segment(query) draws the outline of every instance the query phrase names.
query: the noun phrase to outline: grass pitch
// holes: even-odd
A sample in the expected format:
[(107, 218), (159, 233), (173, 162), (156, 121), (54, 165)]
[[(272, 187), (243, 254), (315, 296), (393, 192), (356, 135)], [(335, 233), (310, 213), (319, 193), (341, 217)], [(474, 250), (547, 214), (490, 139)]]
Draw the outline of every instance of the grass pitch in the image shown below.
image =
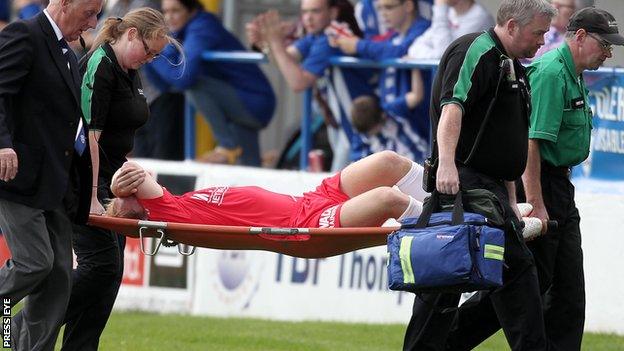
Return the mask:
[[(315, 322), (282, 322), (253, 319), (199, 317), (176, 315), (164, 315), (136, 312), (114, 312), (101, 339), (100, 350), (131, 351), (165, 350), (184, 351), (199, 350), (206, 351), (243, 350), (247, 351), (264, 350), (302, 351), (339, 350), (343, 351), (390, 350), (401, 350), (405, 325), (379, 325)], [(624, 336), (585, 333), (582, 350), (599, 351), (624, 350)], [(499, 332), (475, 350), (490, 351), (509, 350), (503, 334)], [(57, 350), (60, 350), (60, 342), (57, 342)]]

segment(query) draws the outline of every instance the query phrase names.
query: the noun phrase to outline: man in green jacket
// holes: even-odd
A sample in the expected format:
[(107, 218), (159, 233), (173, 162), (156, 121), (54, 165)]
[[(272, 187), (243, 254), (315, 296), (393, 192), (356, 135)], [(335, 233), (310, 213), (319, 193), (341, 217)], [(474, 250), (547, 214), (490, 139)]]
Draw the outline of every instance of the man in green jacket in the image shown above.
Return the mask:
[(558, 220), (559, 228), (555, 234), (538, 238), (529, 244), (536, 262), (541, 290), (544, 295), (544, 317), (547, 337), (551, 346), (558, 350), (580, 350), (585, 318), (585, 298), (582, 249), (579, 224), (580, 218), (574, 199), (574, 188), (570, 180), (570, 167), (577, 165), (589, 156), (592, 124), (592, 115), (582, 74), (586, 70), (597, 70), (612, 53), (612, 45), (624, 45), (624, 38), (618, 32), (617, 24), (613, 16), (604, 10), (593, 8), (586, 8), (573, 15), (568, 26), (564, 43), (556, 49), (545, 54), (529, 67), (528, 74), (532, 93), (532, 107), (527, 168), (522, 177), (527, 201), (533, 205), (532, 217)]

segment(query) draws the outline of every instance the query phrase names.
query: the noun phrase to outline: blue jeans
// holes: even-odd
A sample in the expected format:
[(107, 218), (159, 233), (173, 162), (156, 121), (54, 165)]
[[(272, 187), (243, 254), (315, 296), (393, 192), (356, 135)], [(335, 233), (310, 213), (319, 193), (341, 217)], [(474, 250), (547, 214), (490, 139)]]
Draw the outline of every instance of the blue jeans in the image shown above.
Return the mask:
[(258, 136), (259, 130), (264, 127), (247, 109), (234, 88), (226, 82), (210, 77), (200, 77), (195, 85), (185, 92), (189, 100), (206, 119), (210, 125), (218, 145), (227, 148), (235, 148), (239, 146), (242, 147), (241, 164), (252, 166), (261, 166)]

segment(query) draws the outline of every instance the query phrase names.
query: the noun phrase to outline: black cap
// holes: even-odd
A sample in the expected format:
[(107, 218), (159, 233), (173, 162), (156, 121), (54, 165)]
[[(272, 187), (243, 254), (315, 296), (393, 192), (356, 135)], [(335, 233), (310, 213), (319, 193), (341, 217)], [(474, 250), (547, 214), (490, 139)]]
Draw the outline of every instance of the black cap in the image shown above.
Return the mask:
[(612, 45), (624, 45), (624, 37), (619, 34), (616, 20), (611, 14), (604, 10), (592, 7), (588, 7), (580, 10), (573, 14), (568, 25), (567, 31), (576, 31), (579, 29), (583, 29), (590, 33), (596, 34)]

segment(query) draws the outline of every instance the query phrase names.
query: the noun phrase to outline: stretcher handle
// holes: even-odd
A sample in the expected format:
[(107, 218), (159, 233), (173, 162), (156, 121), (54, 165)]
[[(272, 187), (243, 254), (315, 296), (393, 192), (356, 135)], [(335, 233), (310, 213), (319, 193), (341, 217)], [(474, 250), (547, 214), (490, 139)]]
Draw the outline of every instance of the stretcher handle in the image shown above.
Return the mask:
[(144, 220), (140, 220), (137, 222), (138, 226), (139, 226), (147, 228), (160, 229), (166, 229), (169, 223), (165, 222), (155, 221)]
[(546, 232), (556, 231), (558, 228), (558, 221), (554, 220), (547, 220), (546, 223)]
[(160, 248), (165, 235), (164, 229), (158, 228), (156, 230), (157, 233), (160, 234), (160, 237), (155, 239), (157, 243), (155, 249), (151, 252), (146, 251), (144, 245), (144, 241), (143, 232), (148, 229), (150, 229), (151, 228), (145, 226), (141, 226), (140, 228), (139, 226), (139, 234), (140, 248), (143, 254), (150, 256), (152, 256), (156, 255)]
[[(184, 256), (190, 256), (194, 254), (196, 249), (196, 247), (194, 246), (183, 244), (178, 243), (177, 247), (180, 254)], [(183, 250), (182, 247), (184, 246), (192, 248), (189, 250)]]

